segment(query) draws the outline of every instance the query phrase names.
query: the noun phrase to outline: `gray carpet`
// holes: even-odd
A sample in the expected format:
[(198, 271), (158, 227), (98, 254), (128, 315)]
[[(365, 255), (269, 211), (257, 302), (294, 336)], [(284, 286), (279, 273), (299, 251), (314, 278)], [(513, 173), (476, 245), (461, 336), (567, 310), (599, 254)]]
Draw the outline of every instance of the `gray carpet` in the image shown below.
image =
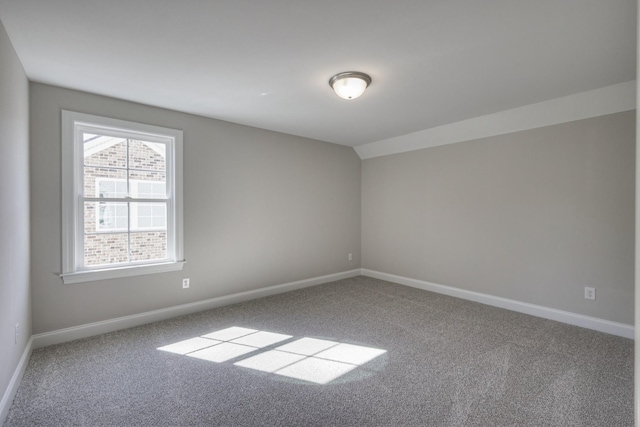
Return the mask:
[[(572, 326), (364, 277), (358, 277), (59, 345), (35, 350), (4, 426), (176, 426), (181, 425), (258, 426), (633, 426), (633, 341)], [(348, 372), (324, 384), (286, 374), (290, 368), (258, 370), (235, 365), (304, 338), (330, 341), (344, 349), (359, 349), (371, 359), (365, 363), (352, 361)], [(219, 363), (192, 356), (199, 352), (206, 358), (212, 348), (241, 348), (229, 342), (233, 336), (210, 342), (216, 346), (186, 354), (156, 349), (232, 327), (240, 327), (290, 336), (243, 355)], [(327, 379), (322, 363), (347, 366), (335, 350), (304, 359), (319, 364), (301, 372)], [(269, 353), (299, 359), (306, 357), (283, 351), (291, 346)], [(221, 334), (188, 342), (205, 341)]]

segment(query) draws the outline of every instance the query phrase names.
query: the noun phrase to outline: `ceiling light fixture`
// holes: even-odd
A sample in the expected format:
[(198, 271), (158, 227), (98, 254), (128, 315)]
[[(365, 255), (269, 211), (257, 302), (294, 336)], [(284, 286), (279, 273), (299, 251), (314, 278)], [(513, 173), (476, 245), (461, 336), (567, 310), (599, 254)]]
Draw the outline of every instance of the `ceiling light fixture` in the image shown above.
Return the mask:
[(362, 95), (371, 82), (371, 77), (361, 72), (343, 72), (333, 76), (329, 81), (330, 85), (339, 97), (349, 100), (357, 98)]

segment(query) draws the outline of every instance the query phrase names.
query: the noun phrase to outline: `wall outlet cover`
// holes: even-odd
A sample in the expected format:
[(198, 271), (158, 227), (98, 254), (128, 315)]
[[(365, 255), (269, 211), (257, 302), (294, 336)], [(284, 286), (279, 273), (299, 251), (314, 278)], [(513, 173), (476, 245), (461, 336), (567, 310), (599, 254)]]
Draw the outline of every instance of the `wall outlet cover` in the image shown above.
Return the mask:
[(584, 297), (585, 299), (594, 300), (596, 299), (596, 292), (595, 288), (589, 287), (585, 287), (584, 290)]

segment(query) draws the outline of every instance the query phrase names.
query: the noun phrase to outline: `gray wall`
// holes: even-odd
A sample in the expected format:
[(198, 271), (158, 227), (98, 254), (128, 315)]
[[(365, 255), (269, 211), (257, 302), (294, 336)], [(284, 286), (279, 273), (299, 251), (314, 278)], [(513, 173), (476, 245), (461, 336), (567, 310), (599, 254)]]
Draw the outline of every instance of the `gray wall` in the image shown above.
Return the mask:
[[(29, 180), (28, 169), (29, 165), (28, 146), (29, 132), (28, 105), (28, 80), (3, 27), (0, 22), (0, 272), (0, 397), (5, 392), (31, 334), (31, 321), (29, 275)], [(20, 324), (21, 336), (17, 344), (14, 344), (14, 328), (16, 323)]]
[[(288, 282), (360, 268), (360, 159), (351, 148), (248, 127), (31, 82), (30, 91), (31, 137), (32, 275), (33, 331), (40, 333)], [(60, 109), (70, 110), (184, 130), (184, 207), (185, 229), (184, 243), (186, 264), (184, 271), (113, 280), (64, 285), (57, 276), (61, 268), (61, 252)], [(191, 278), (191, 289), (183, 290), (180, 284), (183, 277)], [(349, 252), (354, 253), (354, 261), (348, 262)]]
[[(362, 165), (362, 264), (364, 268), (488, 294), (628, 324), (634, 324), (634, 229), (635, 111), (621, 113), (495, 137), (365, 160)], [(585, 285), (597, 288), (597, 301), (589, 301), (582, 298)]]
[[(361, 161), (349, 148), (40, 84), (31, 83), (31, 119), (32, 291), (34, 334), (287, 282), (359, 268), (362, 242), (364, 268), (462, 288), (625, 323), (633, 324), (634, 135), (635, 127), (633, 111), (490, 138)], [(60, 270), (60, 109), (72, 110), (185, 130), (185, 256), (188, 261), (184, 271), (116, 280), (64, 285), (57, 276)], [(596, 286), (598, 298), (595, 302), (583, 300), (583, 286)], [(191, 277), (191, 290), (181, 290), (181, 277)], [(348, 252), (354, 253), (354, 262), (347, 262)]]

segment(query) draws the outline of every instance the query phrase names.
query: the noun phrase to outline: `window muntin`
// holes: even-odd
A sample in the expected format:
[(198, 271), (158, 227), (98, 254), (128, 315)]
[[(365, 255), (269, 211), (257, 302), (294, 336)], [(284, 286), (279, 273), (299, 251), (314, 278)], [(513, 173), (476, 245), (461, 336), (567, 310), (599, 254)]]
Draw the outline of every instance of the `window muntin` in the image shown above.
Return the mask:
[[(127, 273), (110, 273), (109, 277), (144, 274), (145, 271), (168, 271), (182, 267), (182, 231), (181, 182), (181, 151), (182, 133), (175, 130), (64, 111), (63, 116), (63, 234), (63, 279), (70, 282), (101, 279), (101, 274), (92, 279), (88, 273), (123, 267), (144, 267)], [(175, 268), (148, 269), (159, 262), (180, 264)], [(79, 273), (84, 273), (82, 279), (72, 278)]]
[[(159, 199), (160, 203), (145, 203), (129, 202), (128, 206), (121, 203), (99, 202), (94, 203), (98, 213), (95, 232), (112, 232), (117, 231), (126, 232), (129, 226), (132, 231), (165, 231), (167, 226), (167, 214), (166, 203), (162, 200), (166, 199), (166, 182), (156, 181), (128, 180), (117, 178), (95, 178), (96, 192), (100, 198), (127, 198), (127, 184), (131, 189), (132, 199)], [(131, 216), (127, 215), (130, 209)]]

